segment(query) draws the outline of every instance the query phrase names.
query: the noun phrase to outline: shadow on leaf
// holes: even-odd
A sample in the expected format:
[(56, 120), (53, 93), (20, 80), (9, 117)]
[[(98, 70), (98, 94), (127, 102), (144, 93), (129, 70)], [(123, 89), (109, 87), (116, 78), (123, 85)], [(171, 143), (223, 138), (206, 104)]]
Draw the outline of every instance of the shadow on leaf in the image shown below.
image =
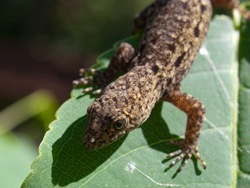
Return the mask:
[[(163, 103), (158, 103), (152, 111), (150, 118), (149, 118), (145, 124), (145, 126), (142, 126), (143, 133), (147, 141), (149, 146), (154, 149), (162, 152), (167, 154), (177, 150), (180, 149), (178, 145), (172, 144), (167, 144), (167, 140), (176, 139), (180, 139), (178, 135), (170, 134), (168, 126), (162, 116), (165, 114), (161, 114), (163, 105)], [(200, 175), (201, 173), (200, 169), (199, 169), (197, 164), (197, 160), (194, 156), (190, 159), (193, 161), (196, 174), (196, 175)], [(171, 158), (167, 159), (166, 158), (162, 160), (162, 163), (166, 164), (165, 163), (173, 161), (176, 157)], [(167, 165), (165, 170), (163, 171), (166, 172), (172, 168)], [(182, 159), (180, 162), (175, 165), (178, 167), (183, 163)], [(178, 172), (176, 171), (172, 177), (173, 178), (177, 177)], [(184, 130), (186, 125), (183, 125)]]
[(117, 150), (122, 143), (124, 141), (125, 137), (110, 145), (101, 149), (97, 150), (88, 150), (84, 148), (83, 143), (83, 133), (87, 123), (87, 119), (85, 115), (84, 117), (80, 118), (71, 124), (61, 137), (53, 144), (52, 149), (53, 162), (52, 167), (52, 181), (53, 185), (66, 186), (69, 184), (76, 182), (92, 173), (97, 168), (111, 156), (113, 152)]
[(176, 146), (168, 144), (167, 146), (167, 140), (174, 139), (178, 138), (178, 136), (170, 133), (169, 130), (168, 126), (163, 118), (161, 113), (162, 111), (163, 103), (161, 102), (156, 105), (152, 111), (150, 117), (145, 124), (141, 127), (146, 140), (147, 140), (149, 147), (162, 152), (167, 154), (171, 152), (175, 149), (176, 149)]
[(168, 126), (163, 118), (161, 112), (162, 112), (162, 108), (163, 104), (162, 102), (157, 104), (156, 105), (152, 111), (150, 116), (149, 118), (144, 125), (141, 126), (142, 130), (146, 140), (147, 140), (149, 146), (152, 148), (165, 153), (170, 151), (166, 145), (166, 141), (169, 139), (170, 139), (178, 137), (179, 136), (170, 134), (168, 127)]

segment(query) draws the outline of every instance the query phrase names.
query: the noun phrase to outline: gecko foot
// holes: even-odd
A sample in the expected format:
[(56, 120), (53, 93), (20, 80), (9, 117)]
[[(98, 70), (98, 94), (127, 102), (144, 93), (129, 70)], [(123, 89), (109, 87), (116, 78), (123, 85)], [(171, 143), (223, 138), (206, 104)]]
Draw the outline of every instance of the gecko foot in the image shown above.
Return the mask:
[(189, 161), (192, 156), (192, 154), (194, 154), (196, 158), (200, 161), (203, 167), (203, 169), (206, 169), (206, 162), (201, 158), (199, 153), (198, 151), (198, 147), (190, 147), (186, 144), (185, 144), (183, 140), (179, 141), (171, 141), (167, 143), (169, 143), (178, 145), (183, 149), (180, 149), (167, 155), (166, 159), (169, 159), (174, 157), (177, 156), (177, 158), (173, 161), (171, 163), (168, 168), (168, 169), (172, 167), (176, 164), (181, 160), (184, 159), (184, 160), (179, 168), (178, 167), (177, 173), (180, 173)]
[(100, 72), (95, 69), (91, 68), (87, 68), (89, 69), (80, 69), (79, 71), (81, 78), (79, 79), (74, 80), (73, 83), (74, 86), (80, 86), (78, 85), (85, 86), (90, 86), (88, 87), (83, 89), (83, 93), (87, 93), (91, 92), (93, 94), (99, 94), (101, 93), (100, 84), (96, 83), (96, 81), (95, 77), (97, 77), (98, 73)]

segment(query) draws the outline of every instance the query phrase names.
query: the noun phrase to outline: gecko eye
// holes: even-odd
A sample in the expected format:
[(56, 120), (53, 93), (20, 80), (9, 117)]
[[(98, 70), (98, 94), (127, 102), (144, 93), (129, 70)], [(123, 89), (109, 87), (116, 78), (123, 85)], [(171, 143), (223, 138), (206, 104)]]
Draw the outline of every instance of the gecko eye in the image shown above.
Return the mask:
[(126, 122), (125, 119), (120, 120), (116, 121), (113, 125), (113, 128), (117, 130), (121, 130), (125, 125)]

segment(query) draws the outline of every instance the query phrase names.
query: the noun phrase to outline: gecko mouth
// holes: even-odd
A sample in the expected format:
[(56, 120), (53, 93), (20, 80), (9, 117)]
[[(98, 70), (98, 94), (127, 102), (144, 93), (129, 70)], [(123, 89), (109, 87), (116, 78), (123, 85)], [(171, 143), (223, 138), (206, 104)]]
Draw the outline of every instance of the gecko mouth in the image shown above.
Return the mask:
[[(84, 138), (84, 144), (85, 148), (90, 149), (98, 149), (103, 147), (112, 143), (120, 137), (122, 135), (116, 135), (112, 137), (110, 137), (103, 135), (101, 137), (95, 138), (97, 137), (90, 135), (92, 134), (86, 134)], [(104, 139), (105, 138), (107, 139)]]
[(84, 140), (84, 142), (85, 148), (90, 149), (95, 149), (99, 147), (99, 144), (94, 137), (92, 137), (88, 134), (86, 134)]
[(106, 145), (107, 145), (108, 141), (106, 141), (103, 139), (96, 139), (95, 137), (91, 136), (88, 134), (85, 136), (84, 142), (85, 148), (90, 149), (98, 149)]

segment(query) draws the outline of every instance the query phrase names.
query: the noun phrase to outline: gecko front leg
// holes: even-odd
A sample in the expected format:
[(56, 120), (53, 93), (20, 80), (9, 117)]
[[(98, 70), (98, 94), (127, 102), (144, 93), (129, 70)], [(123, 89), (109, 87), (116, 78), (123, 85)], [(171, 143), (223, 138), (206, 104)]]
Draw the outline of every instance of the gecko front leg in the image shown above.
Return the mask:
[(73, 85), (78, 86), (78, 85), (91, 86), (86, 88), (82, 91), (85, 93), (92, 91), (93, 94), (99, 94), (107, 85), (113, 81), (118, 77), (120, 72), (126, 73), (132, 66), (132, 59), (133, 59), (135, 55), (135, 51), (133, 47), (128, 43), (121, 43), (120, 45), (113, 56), (107, 69), (98, 71), (92, 68), (88, 69), (80, 69), (80, 75), (82, 75), (82, 78), (73, 81)]
[(206, 168), (206, 164), (204, 160), (200, 157), (200, 155), (198, 151), (198, 139), (200, 135), (201, 130), (205, 112), (205, 108), (203, 104), (189, 94), (183, 93), (179, 90), (179, 89), (175, 91), (170, 95), (165, 95), (162, 99), (171, 103), (187, 114), (187, 122), (185, 136), (184, 140), (178, 141), (177, 142), (173, 141), (172, 143), (174, 143), (180, 145), (181, 149), (178, 150), (169, 154), (168, 153), (167, 159), (175, 156), (179, 156), (170, 164), (169, 168), (173, 166), (182, 159), (185, 158), (182, 164), (179, 168), (177, 172), (181, 172), (192, 156), (193, 153), (196, 157), (201, 163), (204, 169)]

